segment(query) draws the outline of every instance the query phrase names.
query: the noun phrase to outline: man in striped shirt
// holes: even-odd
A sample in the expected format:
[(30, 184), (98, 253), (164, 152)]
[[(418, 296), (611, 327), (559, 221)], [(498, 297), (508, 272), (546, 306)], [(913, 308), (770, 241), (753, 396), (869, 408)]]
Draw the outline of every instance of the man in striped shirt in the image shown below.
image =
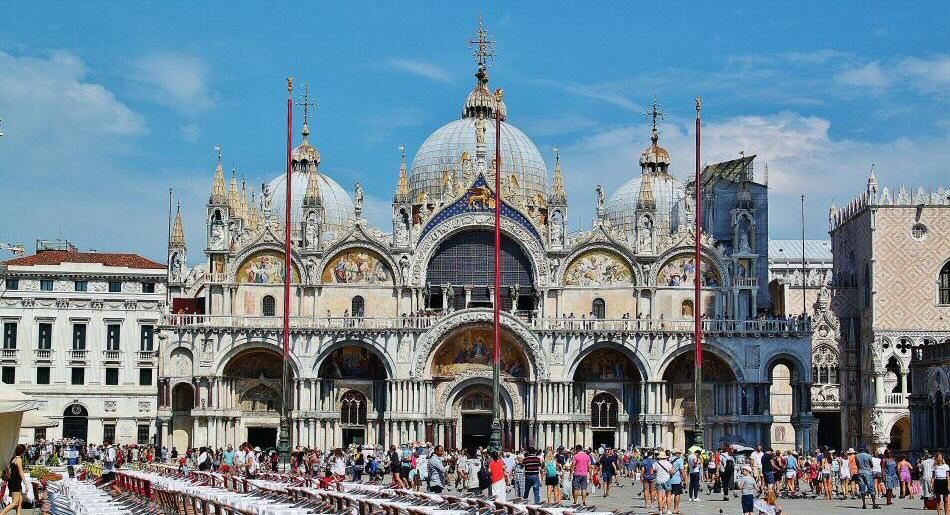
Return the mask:
[(528, 499), (530, 491), (534, 488), (534, 504), (540, 504), (540, 500), (541, 480), (540, 475), (543, 464), (535, 449), (529, 448), (522, 462), (525, 470), (525, 499)]

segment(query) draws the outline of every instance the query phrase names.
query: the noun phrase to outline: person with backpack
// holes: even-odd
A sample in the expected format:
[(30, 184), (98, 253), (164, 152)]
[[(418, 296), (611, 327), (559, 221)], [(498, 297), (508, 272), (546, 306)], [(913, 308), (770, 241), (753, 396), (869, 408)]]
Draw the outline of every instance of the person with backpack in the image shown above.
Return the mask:
[(657, 506), (657, 500), (658, 498), (655, 485), (656, 477), (655, 465), (656, 461), (653, 456), (653, 451), (647, 450), (644, 455), (642, 463), (642, 479), (643, 493), (645, 504), (645, 508), (650, 508), (652, 506)]
[(559, 485), (560, 467), (556, 460), (553, 452), (549, 450), (546, 455), (544, 460), (545, 482), (547, 493), (547, 502), (550, 503), (560, 504), (562, 499)]

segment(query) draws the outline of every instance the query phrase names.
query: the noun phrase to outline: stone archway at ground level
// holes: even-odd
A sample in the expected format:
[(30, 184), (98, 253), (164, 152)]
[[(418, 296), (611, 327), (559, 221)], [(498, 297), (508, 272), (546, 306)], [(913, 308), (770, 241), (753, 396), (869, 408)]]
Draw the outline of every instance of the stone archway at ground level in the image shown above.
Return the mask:
[(893, 424), (889, 433), (889, 441), (888, 448), (894, 451), (902, 451), (909, 450), (911, 446), (911, 427), (909, 415), (904, 415), (897, 419)]
[[(741, 385), (733, 368), (715, 352), (706, 349), (703, 354), (702, 371), (703, 375), (702, 412), (704, 426), (705, 448), (713, 448), (732, 443), (752, 443), (759, 439), (739, 423)], [(695, 413), (695, 352), (689, 351), (675, 356), (664, 369), (661, 386), (661, 418), (664, 422), (661, 435), (655, 435), (657, 441), (647, 443), (651, 445), (661, 445), (685, 449), (692, 445), (696, 434)]]

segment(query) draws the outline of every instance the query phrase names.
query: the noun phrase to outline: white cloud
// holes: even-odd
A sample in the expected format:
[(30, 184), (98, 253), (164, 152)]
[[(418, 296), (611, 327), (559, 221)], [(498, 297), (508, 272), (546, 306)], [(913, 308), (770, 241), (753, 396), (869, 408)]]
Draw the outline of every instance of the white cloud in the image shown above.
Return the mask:
[(160, 104), (168, 106), (185, 113), (193, 114), (203, 112), (213, 107), (215, 103), (214, 97), (209, 90), (209, 68), (203, 59), (195, 56), (166, 53), (153, 53), (137, 59), (132, 67), (129, 78), (141, 86), (150, 99)]
[[(807, 194), (809, 237), (825, 237), (827, 210), (834, 198), (840, 204), (854, 198), (863, 190), (871, 163), (876, 163), (878, 178), (882, 186), (898, 187), (902, 184), (934, 190), (947, 175), (947, 164), (950, 160), (950, 129), (917, 139), (903, 138), (880, 142), (832, 138), (831, 123), (825, 119), (788, 111), (765, 116), (742, 116), (707, 123), (703, 128), (703, 164), (736, 158), (741, 150), (747, 155), (756, 154), (756, 180), (763, 181), (767, 162), (770, 193), (770, 233), (772, 237), (795, 237), (798, 230), (799, 194)], [(638, 161), (639, 154), (649, 143), (649, 129), (643, 125), (610, 128), (562, 148), (562, 162), (569, 194), (572, 226), (589, 227), (594, 211), (594, 185), (600, 181), (610, 193), (640, 172)], [(692, 175), (694, 167), (695, 138), (691, 127), (669, 124), (662, 131), (660, 143), (671, 152), (673, 174), (684, 179)], [(911, 163), (906, 156), (915, 156)]]
[(386, 63), (389, 68), (437, 82), (448, 83), (452, 81), (452, 74), (443, 68), (435, 64), (428, 62), (414, 59), (404, 58), (391, 58)]
[(7, 126), (8, 140), (20, 137), (24, 139), (35, 138), (48, 141), (60, 134), (67, 135), (74, 140), (86, 135), (137, 135), (147, 131), (144, 118), (117, 99), (113, 93), (100, 84), (87, 81), (87, 71), (80, 57), (68, 52), (53, 52), (49, 58), (19, 57), (0, 51), (0, 103)]
[(912, 87), (922, 93), (948, 97), (950, 90), (950, 55), (940, 55), (927, 58), (912, 57), (901, 60), (897, 66), (897, 71), (908, 79)]
[(837, 74), (835, 80), (847, 86), (865, 87), (880, 91), (886, 89), (890, 84), (890, 80), (882, 69), (879, 61), (872, 61), (864, 65), (854, 68), (848, 69)]

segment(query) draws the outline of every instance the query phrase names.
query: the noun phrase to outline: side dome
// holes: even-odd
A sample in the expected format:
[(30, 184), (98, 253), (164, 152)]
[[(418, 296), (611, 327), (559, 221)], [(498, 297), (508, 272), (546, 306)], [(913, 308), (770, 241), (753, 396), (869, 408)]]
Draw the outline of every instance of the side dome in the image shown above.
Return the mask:
[[(335, 181), (322, 173), (317, 173), (324, 215), (324, 224), (329, 231), (338, 233), (350, 225), (348, 221), (354, 217), (354, 204), (346, 191)], [(297, 167), (292, 174), (292, 205), (291, 217), (293, 230), (298, 230), (303, 211), (303, 199), (307, 190), (308, 180), (307, 172), (302, 168)], [(286, 174), (281, 174), (268, 183), (272, 197), (272, 212), (279, 223), (283, 225), (286, 193)]]
[(615, 191), (608, 200), (606, 208), (606, 215), (612, 227), (620, 229), (624, 234), (633, 234), (637, 224), (637, 210), (650, 211), (654, 219), (654, 227), (658, 235), (669, 235), (686, 222), (685, 204), (686, 198), (684, 182), (666, 173), (654, 172), (646, 172), (630, 180)]
[[(449, 123), (438, 129), (427, 138), (416, 153), (410, 171), (410, 181), (411, 199), (416, 200), (421, 192), (425, 191), (430, 198), (438, 198), (441, 193), (443, 174), (445, 170), (461, 173), (461, 156), (466, 151), (470, 157), (475, 155), (476, 139), (476, 118), (466, 117)], [(545, 162), (534, 143), (522, 131), (510, 124), (501, 122), (502, 156), (502, 179), (512, 173), (516, 174), (524, 198), (535, 197), (538, 193), (547, 199), (547, 174)], [(495, 155), (495, 122), (489, 119), (486, 128), (487, 155), (490, 164)]]

